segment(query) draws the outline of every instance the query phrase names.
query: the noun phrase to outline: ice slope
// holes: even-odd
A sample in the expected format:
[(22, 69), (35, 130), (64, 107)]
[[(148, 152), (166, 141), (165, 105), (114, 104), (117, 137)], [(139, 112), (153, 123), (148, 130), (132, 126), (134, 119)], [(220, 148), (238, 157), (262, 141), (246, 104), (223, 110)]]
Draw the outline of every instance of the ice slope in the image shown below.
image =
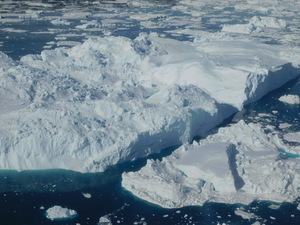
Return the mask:
[(299, 49), (260, 44), (247, 40), (235, 40), (231, 38), (206, 41), (198, 40), (192, 43), (159, 38), (154, 35), (141, 35), (133, 41), (123, 37), (109, 37), (90, 39), (81, 44), (71, 48), (60, 48), (42, 51), (40, 55), (27, 55), (18, 62), (10, 59), (4, 54), (0, 52), (0, 97), (1, 101), (0, 118), (0, 161), (1, 169), (37, 169), (60, 168), (84, 172), (103, 171), (107, 166), (145, 156), (170, 146), (190, 142), (194, 136), (204, 134), (246, 103), (254, 101), (271, 90), (296, 77), (299, 73)]
[(299, 189), (300, 175), (299, 173), (300, 163), (298, 159), (289, 158), (282, 154), (278, 149), (284, 148), (299, 152), (299, 147), (291, 146), (283, 143), (276, 134), (266, 134), (260, 125), (251, 123), (247, 125), (243, 120), (228, 127), (220, 128), (216, 134), (210, 135), (198, 143), (186, 144), (181, 147), (169, 156), (160, 161), (149, 160), (146, 166), (139, 171), (135, 172), (124, 173), (122, 184), (125, 188), (137, 196), (148, 201), (167, 208), (174, 208), (192, 205), (201, 205), (207, 202), (239, 203), (248, 204), (254, 200), (287, 201), (287, 202), (296, 200), (299, 196)]

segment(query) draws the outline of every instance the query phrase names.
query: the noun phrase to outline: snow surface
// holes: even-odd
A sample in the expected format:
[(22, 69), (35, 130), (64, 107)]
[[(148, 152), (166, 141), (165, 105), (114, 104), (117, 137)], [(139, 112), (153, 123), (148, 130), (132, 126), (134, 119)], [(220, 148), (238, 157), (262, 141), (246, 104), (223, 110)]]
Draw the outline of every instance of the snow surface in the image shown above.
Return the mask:
[(46, 211), (46, 216), (47, 218), (52, 220), (59, 219), (64, 219), (71, 218), (77, 215), (77, 212), (74, 210), (66, 208), (57, 205), (50, 208)]
[(277, 133), (272, 133), (266, 134), (260, 125), (252, 123), (246, 124), (242, 119), (241, 121), (228, 127), (220, 128), (216, 134), (212, 134), (198, 143), (186, 144), (161, 161), (157, 160), (148, 160), (147, 165), (137, 172), (132, 172), (124, 173), (122, 183), (123, 187), (142, 199), (167, 208), (174, 208), (192, 205), (202, 205), (206, 202), (239, 203), (248, 204), (255, 200), (268, 200), (278, 202), (286, 201), (291, 202), (297, 199), (300, 193), (298, 187), (300, 180), (299, 167), (300, 169), (300, 162), (298, 159), (290, 158), (283, 154), (279, 149), (286, 149), (297, 152), (300, 150), (299, 146), (290, 146), (282, 142), (279, 138)]
[(290, 104), (300, 104), (300, 97), (298, 95), (294, 95), (288, 94), (289, 95), (284, 95), (279, 98), (279, 101)]
[(82, 44), (69, 49), (62, 48), (43, 52), (39, 55), (29, 55), (22, 58), (20, 64), (13, 62), (3, 54), (2, 87), (4, 104), (7, 108), (3, 110), (1, 146), (5, 151), (1, 155), (3, 168), (33, 169), (52, 168), (64, 168), (82, 171), (95, 171), (102, 170), (108, 165), (143, 156), (169, 146), (183, 143), (189, 141), (196, 135), (204, 134), (246, 103), (256, 100), (269, 91), (300, 74), (298, 67), (285, 59), (286, 50), (246, 41), (226, 41), (183, 43), (173, 40), (158, 38), (154, 36), (140, 36), (134, 41), (119, 37), (91, 39)]
[(71, 48), (60, 48), (42, 51), (40, 55), (28, 55), (21, 58), (20, 62), (13, 60), (0, 52), (0, 92), (2, 108), (0, 110), (0, 161), (1, 169), (40, 169), (59, 168), (87, 172), (106, 170), (107, 166), (145, 156), (170, 146), (183, 144), (191, 141), (194, 136), (203, 135), (245, 104), (258, 99), (271, 90), (296, 77), (300, 73), (299, 64), (299, 48), (290, 49), (285, 46), (271, 46), (248, 40), (237, 40), (226, 38), (208, 41), (199, 39), (194, 42), (181, 42), (152, 35), (141, 35), (133, 40), (123, 37), (109, 37), (90, 39), (81, 44)]

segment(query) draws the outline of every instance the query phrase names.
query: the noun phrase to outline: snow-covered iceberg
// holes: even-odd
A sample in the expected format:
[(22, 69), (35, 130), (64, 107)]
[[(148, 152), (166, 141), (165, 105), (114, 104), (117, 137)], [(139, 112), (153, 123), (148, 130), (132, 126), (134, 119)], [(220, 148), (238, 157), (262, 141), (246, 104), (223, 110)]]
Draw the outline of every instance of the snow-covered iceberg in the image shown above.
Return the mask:
[(203, 135), (233, 113), (242, 108), (244, 104), (257, 100), (265, 94), (299, 75), (299, 49), (261, 44), (247, 40), (236, 40), (229, 38), (207, 41), (198, 39), (193, 42), (183, 42), (142, 34), (134, 40), (122, 37), (109, 37), (90, 39), (81, 44), (71, 48), (59, 48), (52, 50), (45, 50), (39, 55), (28, 55), (21, 58), (20, 62), (13, 60), (0, 52), (0, 125), (0, 161), (1, 169), (37, 169), (60, 168), (85, 172), (96, 171), (103, 171), (107, 166), (145, 156), (170, 146), (183, 144), (191, 141), (194, 136)]
[(228, 127), (220, 128), (216, 134), (212, 134), (198, 143), (186, 144), (161, 161), (157, 160), (148, 160), (147, 165), (139, 171), (135, 172), (124, 173), (122, 184), (125, 188), (137, 196), (148, 201), (162, 206), (168, 208), (174, 208), (192, 205), (202, 205), (206, 202), (239, 203), (248, 204), (255, 200), (266, 200), (282, 202), (284, 201), (291, 202), (296, 200), (299, 196), (300, 192), (298, 187), (300, 180), (300, 161), (283, 153), (280, 149), (287, 149), (298, 152), (300, 151), (299, 146), (290, 146), (283, 143), (276, 133), (272, 133), (266, 134), (260, 125), (251, 123), (247, 125), (243, 120)]

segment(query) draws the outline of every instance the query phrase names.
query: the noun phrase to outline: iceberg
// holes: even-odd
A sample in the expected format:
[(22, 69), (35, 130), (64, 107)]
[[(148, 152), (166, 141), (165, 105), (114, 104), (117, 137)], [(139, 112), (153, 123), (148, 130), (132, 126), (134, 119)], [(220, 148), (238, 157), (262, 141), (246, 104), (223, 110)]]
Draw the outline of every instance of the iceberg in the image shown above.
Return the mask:
[(0, 115), (0, 161), (1, 169), (10, 169), (25, 170), (58, 168), (86, 172), (104, 171), (108, 166), (146, 156), (171, 146), (191, 142), (195, 136), (202, 136), (235, 112), (241, 109), (243, 105), (258, 99), (270, 91), (282, 85), (300, 74), (299, 61), (300, 53), (298, 48), (294, 47), (267, 45), (248, 40), (234, 40), (234, 38), (205, 40), (198, 39), (193, 42), (184, 42), (158, 37), (154, 34), (141, 34), (134, 40), (123, 37), (113, 37), (93, 38), (71, 48), (57, 48), (53, 50), (44, 50), (38, 55), (26, 55), (18, 61), (11, 60), (5, 53), (0, 53)]
[(61, 219), (65, 219), (72, 218), (76, 216), (77, 216), (77, 212), (74, 210), (66, 208), (57, 205), (50, 208), (46, 211), (46, 216), (47, 218), (52, 220)]
[[(198, 143), (194, 141), (192, 144), (186, 144), (173, 152), (170, 156), (166, 157), (161, 161), (157, 160), (148, 160), (147, 165), (137, 172), (129, 172), (122, 175), (122, 186), (137, 196), (145, 200), (167, 208), (177, 208), (192, 205), (202, 205), (207, 202), (217, 202), (233, 204), (239, 203), (248, 204), (255, 200), (267, 200), (277, 202), (294, 202), (300, 195), (298, 185), (300, 181), (300, 176), (299, 172), (300, 164), (299, 160), (282, 154), (279, 150), (284, 144), (283, 142), (279, 143), (279, 139), (278, 134), (274, 133), (266, 134), (260, 124), (251, 123), (247, 124), (242, 120), (228, 127), (220, 128), (217, 133), (209, 135)], [(285, 143), (285, 149), (292, 148), (299, 149), (299, 146), (290, 146)]]

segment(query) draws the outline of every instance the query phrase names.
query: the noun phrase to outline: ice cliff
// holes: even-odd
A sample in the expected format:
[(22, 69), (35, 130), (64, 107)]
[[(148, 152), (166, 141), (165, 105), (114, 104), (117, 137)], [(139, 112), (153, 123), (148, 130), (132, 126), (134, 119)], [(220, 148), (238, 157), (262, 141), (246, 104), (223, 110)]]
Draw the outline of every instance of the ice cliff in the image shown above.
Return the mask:
[(54, 50), (45, 50), (39, 55), (28, 55), (15, 62), (0, 52), (0, 161), (1, 169), (37, 169), (60, 168), (84, 172), (103, 171), (107, 166), (145, 156), (169, 146), (190, 142), (194, 136), (204, 134), (234, 112), (242, 108), (244, 104), (258, 99), (271, 90), (276, 88), (299, 75), (299, 49), (261, 44), (246, 40), (235, 40), (225, 36), (217, 40), (206, 37), (205, 41), (183, 42), (142, 34), (133, 40), (122, 37), (109, 37), (90, 39), (81, 44), (71, 48), (58, 48)]

